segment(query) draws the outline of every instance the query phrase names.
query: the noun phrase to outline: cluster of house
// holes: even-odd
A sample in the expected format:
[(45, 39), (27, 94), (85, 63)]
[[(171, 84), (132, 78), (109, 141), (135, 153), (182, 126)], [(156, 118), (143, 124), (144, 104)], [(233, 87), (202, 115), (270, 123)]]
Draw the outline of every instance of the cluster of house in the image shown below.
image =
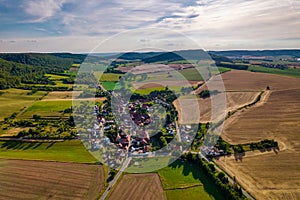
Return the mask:
[[(127, 155), (145, 155), (150, 153), (150, 138), (149, 133), (147, 130), (149, 124), (155, 126), (155, 122), (161, 119), (161, 115), (151, 114), (148, 113), (153, 113), (154, 109), (152, 105), (156, 103), (164, 107), (169, 106), (169, 104), (162, 100), (154, 96), (147, 99), (139, 99), (129, 103), (123, 102), (122, 99), (113, 107), (114, 111), (118, 113), (114, 120), (110, 120), (112, 115), (103, 107), (101, 108), (95, 104), (94, 112), (96, 119), (92, 128), (87, 130), (88, 134), (87, 140), (91, 146), (91, 150), (94, 151), (101, 149), (103, 151), (108, 150), (101, 156), (109, 166), (114, 167), (118, 166)], [(176, 126), (175, 121), (167, 125), (166, 129), (170, 135), (175, 135), (176, 131)], [(117, 130), (116, 138), (108, 138), (105, 133), (106, 131)], [(100, 88), (100, 85), (96, 86)]]
[(192, 127), (191, 125), (183, 125), (178, 129), (180, 129), (181, 139), (182, 142), (191, 143), (193, 140), (195, 136), (194, 131), (192, 132), (191, 133)]
[(100, 109), (100, 107), (96, 105), (94, 107), (94, 114), (96, 118), (91, 128), (87, 130), (87, 134), (85, 139), (88, 144), (90, 147), (91, 151), (96, 151), (100, 149), (102, 150), (102, 158), (104, 162), (108, 164), (108, 166), (113, 167), (117, 167), (121, 165), (127, 153), (126, 150), (121, 149), (116, 147), (116, 145), (110, 141), (110, 140), (104, 133), (105, 130), (109, 130), (115, 127), (115, 123), (111, 120), (106, 119), (109, 114), (105, 109)]
[(151, 123), (151, 119), (149, 114), (147, 113), (152, 110), (151, 109), (150, 105), (148, 103), (150, 102), (146, 99), (140, 99), (142, 100), (137, 100), (132, 103), (130, 103), (128, 107), (131, 118), (134, 122), (136, 124), (142, 127), (147, 125)]
[(128, 153), (133, 154), (144, 153), (149, 152), (150, 148), (150, 139), (149, 134), (145, 131), (142, 130), (133, 132), (131, 135), (127, 134), (126, 134), (121, 130), (119, 130), (116, 138), (117, 146), (121, 149), (125, 149), (123, 150), (130, 152)]
[(201, 152), (205, 155), (211, 157), (215, 157), (225, 155), (225, 154), (224, 150), (219, 149), (213, 146), (208, 146), (210, 147), (205, 146), (203, 148), (202, 146)]

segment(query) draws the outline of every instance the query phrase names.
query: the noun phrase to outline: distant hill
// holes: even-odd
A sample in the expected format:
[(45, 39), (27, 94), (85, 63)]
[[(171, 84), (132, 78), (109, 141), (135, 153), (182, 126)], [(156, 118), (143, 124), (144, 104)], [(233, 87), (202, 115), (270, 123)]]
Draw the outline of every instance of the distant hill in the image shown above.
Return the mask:
[(231, 62), (231, 60), (225, 57), (213, 54), (209, 54), (206, 52), (202, 50), (179, 50), (181, 51), (165, 52), (148, 52), (144, 53), (132, 52), (125, 53), (116, 55), (110, 58), (129, 60), (138, 60), (146, 63), (165, 62), (169, 62), (183, 60), (191, 60), (212, 59), (221, 62), (221, 61), (226, 62)]
[(66, 69), (70, 67), (72, 63), (81, 63), (85, 59), (86, 55), (82, 54), (59, 53), (0, 53), (0, 58), (5, 59), (3, 60), (11, 61), (16, 63), (20, 63), (28, 65), (37, 66), (44, 66), (56, 68), (61, 68)]
[(82, 54), (58, 53), (53, 53), (49, 54), (43, 53), (2, 53), (0, 56), (0, 89), (4, 89), (13, 87), (17, 87), (20, 83), (41, 84), (51, 84), (51, 81), (43, 74), (50, 73), (62, 73), (66, 70), (70, 69), (73, 63), (81, 63), (85, 59), (86, 55)]
[(260, 56), (271, 57), (288, 56), (296, 58), (300, 58), (300, 50), (295, 50), (291, 49), (289, 50), (240, 50), (222, 51), (210, 51), (209, 53), (221, 56), (230, 57), (240, 57), (247, 56), (262, 57)]
[(128, 60), (142, 60), (156, 56), (161, 54), (164, 52), (147, 52), (143, 53), (137, 52), (128, 52), (124, 53), (120, 53), (116, 55), (111, 56), (111, 58), (114, 58)]

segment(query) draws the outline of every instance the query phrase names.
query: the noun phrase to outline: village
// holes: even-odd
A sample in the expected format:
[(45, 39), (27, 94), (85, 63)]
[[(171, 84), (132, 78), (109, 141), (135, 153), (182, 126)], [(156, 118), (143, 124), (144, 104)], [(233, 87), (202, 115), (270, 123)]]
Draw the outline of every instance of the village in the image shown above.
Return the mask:
[[(96, 118), (93, 125), (90, 129), (87, 129), (87, 136), (86, 140), (92, 152), (101, 149), (102, 153), (102, 159), (111, 167), (115, 168), (121, 165), (125, 158), (132, 156), (149, 156), (153, 147), (151, 137), (158, 133), (153, 131), (158, 124), (165, 122), (162, 128), (166, 131), (169, 138), (174, 138), (176, 134), (176, 125), (174, 120), (164, 120), (165, 114), (158, 111), (155, 112), (153, 105), (159, 105), (164, 108), (171, 109), (170, 103), (165, 99), (167, 99), (166, 95), (159, 93), (159, 95), (150, 95), (146, 98), (135, 98), (127, 103), (117, 97), (119, 96), (113, 92), (111, 95), (115, 95), (115, 98), (118, 98), (118, 102), (112, 109), (109, 101), (101, 106), (95, 105), (93, 113)], [(173, 150), (180, 149), (179, 144), (176, 146), (170, 146)], [(186, 136), (184, 140), (193, 139)], [(118, 115), (114, 117), (114, 113), (118, 113)]]

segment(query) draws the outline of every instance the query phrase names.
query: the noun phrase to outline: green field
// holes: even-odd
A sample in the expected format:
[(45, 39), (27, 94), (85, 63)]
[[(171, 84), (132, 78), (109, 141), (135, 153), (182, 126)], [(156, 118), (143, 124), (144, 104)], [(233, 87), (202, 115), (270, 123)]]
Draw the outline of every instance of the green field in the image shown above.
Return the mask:
[(249, 66), (248, 69), (250, 71), (256, 72), (269, 73), (273, 74), (289, 76), (296, 77), (298, 77), (299, 79), (300, 75), (300, 69), (298, 68), (295, 69), (291, 68), (282, 70), (280, 69), (270, 68), (258, 66)]
[(118, 82), (110, 82), (106, 81), (108, 82), (101, 82), (101, 83), (106, 90), (114, 90), (117, 83)]
[(28, 90), (12, 89), (8, 89), (6, 90), (1, 90), (0, 95), (0, 120), (3, 120), (4, 118), (9, 116), (15, 112), (18, 113), (31, 105), (36, 101), (40, 99), (47, 94), (47, 92), (39, 91), (31, 95), (27, 94), (32, 91)]
[(35, 103), (24, 111), (19, 117), (22, 118), (32, 118), (33, 115), (38, 115), (45, 118), (50, 117), (61, 117), (68, 116), (70, 115), (66, 115), (62, 112), (66, 109), (71, 108), (72, 104), (72, 101), (70, 100), (60, 100), (58, 101), (39, 101)]
[(168, 199), (174, 199), (176, 196), (179, 199), (190, 199), (195, 197), (197, 199), (205, 199), (203, 200), (210, 199), (208, 200), (215, 199), (222, 199), (212, 182), (204, 176), (197, 166), (180, 160), (178, 160), (168, 166), (158, 171), (158, 173), (161, 179), (163, 187), (167, 195)]
[(167, 190), (165, 191), (167, 198), (167, 199), (171, 200), (175, 199), (186, 200), (194, 199), (209, 200), (215, 199), (215, 198), (207, 193), (203, 188), (203, 186), (195, 186), (197, 187), (192, 187), (184, 189)]
[(121, 76), (122, 78), (122, 75), (121, 74), (111, 73), (103, 73), (100, 78), (100, 81), (103, 82), (118, 82)]
[(37, 160), (54, 161), (66, 162), (89, 163), (95, 163), (96, 161), (94, 157), (86, 150), (79, 140), (69, 140), (71, 141), (57, 142), (32, 142), (10, 141), (0, 141), (0, 158), (22, 159), (27, 160)]
[(155, 169), (157, 170), (163, 167), (168, 165), (171, 157), (169, 156), (165, 156), (167, 157), (160, 157), (143, 159), (139, 158), (133, 158), (132, 161), (133, 164), (129, 165), (127, 169), (126, 170), (127, 173), (140, 173), (151, 172)]
[(49, 80), (54, 81), (58, 81), (66, 79), (70, 76), (67, 75), (65, 76), (53, 74), (45, 74), (44, 76), (48, 77)]
[(156, 91), (165, 90), (165, 87), (154, 87), (152, 88), (140, 89), (134, 90), (132, 89), (133, 92), (141, 95), (147, 95), (151, 93), (153, 91), (158, 90)]

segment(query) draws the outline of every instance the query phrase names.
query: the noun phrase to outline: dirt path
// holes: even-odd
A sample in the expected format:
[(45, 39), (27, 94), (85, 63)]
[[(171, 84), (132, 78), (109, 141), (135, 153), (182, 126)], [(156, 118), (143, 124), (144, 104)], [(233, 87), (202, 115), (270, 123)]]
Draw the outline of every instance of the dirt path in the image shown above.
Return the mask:
[(73, 98), (67, 99), (63, 99), (59, 98), (55, 99), (43, 99), (40, 101), (74, 101), (72, 100), (77, 101), (103, 101), (107, 98), (103, 97), (99, 97), (95, 98), (79, 98), (71, 99)]

